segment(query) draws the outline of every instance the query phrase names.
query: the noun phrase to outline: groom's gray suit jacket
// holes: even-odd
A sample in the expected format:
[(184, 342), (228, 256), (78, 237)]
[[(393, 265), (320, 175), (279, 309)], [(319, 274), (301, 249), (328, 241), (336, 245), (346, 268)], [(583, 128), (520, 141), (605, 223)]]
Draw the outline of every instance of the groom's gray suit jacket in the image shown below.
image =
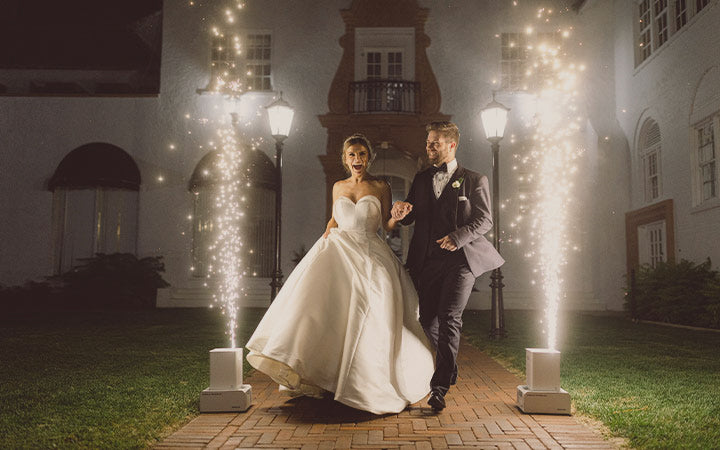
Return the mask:
[(431, 247), (439, 237), (431, 236), (432, 226), (432, 214), (437, 212), (451, 214), (455, 219), (455, 229), (449, 235), (464, 254), (470, 269), (475, 277), (501, 266), (505, 261), (494, 247), (484, 236), (493, 226), (488, 178), (458, 165), (454, 173), (444, 189), (439, 199), (435, 200), (432, 182), (433, 172), (428, 169), (416, 174), (406, 201), (413, 205), (412, 211), (401, 222), (404, 226), (415, 222), (414, 232), (410, 245), (406, 264), (414, 280), (420, 274)]

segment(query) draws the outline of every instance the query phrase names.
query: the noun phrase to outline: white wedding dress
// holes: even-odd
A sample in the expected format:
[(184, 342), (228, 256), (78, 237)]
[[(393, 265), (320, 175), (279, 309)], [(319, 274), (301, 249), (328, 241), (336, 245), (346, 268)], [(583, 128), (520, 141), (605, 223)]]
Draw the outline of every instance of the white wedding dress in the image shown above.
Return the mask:
[(317, 395), (326, 391), (334, 394), (335, 400), (355, 408), (378, 414), (401, 412), (407, 405), (422, 399), (430, 390), (429, 383), (434, 367), (430, 346), (418, 321), (418, 298), (410, 277), (389, 247), (377, 233), (381, 223), (380, 201), (376, 196), (366, 195), (355, 204), (347, 197), (338, 197), (333, 206), (333, 215), (339, 226), (332, 229), (328, 237), (319, 239), (292, 272), (246, 345), (248, 362), (286, 388), (308, 395)]

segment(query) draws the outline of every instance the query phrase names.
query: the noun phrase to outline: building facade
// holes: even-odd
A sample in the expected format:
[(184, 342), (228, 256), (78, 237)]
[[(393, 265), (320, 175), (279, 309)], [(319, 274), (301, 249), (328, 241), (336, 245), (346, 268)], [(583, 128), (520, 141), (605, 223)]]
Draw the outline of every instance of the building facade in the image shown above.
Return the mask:
[[(566, 43), (568, 57), (586, 64), (580, 102), (585, 119), (577, 141), (582, 148), (569, 236), (577, 249), (568, 257), (565, 308), (591, 310), (622, 310), (626, 274), (639, 264), (678, 259), (720, 261), (718, 164), (720, 117), (720, 0), (617, 0), (555, 1), (550, 22), (538, 22), (537, 10), (547, 2), (445, 1), (404, 0), (388, 3), (375, 0), (248, 1), (230, 25), (223, 2), (124, 2), (133, 13), (104, 29), (132, 31), (131, 36), (110, 36), (107, 42), (124, 43), (110, 58), (100, 45), (59, 59), (43, 57), (31, 41), (3, 54), (0, 69), (0, 214), (0, 283), (10, 286), (65, 270), (78, 259), (99, 252), (126, 251), (142, 256), (163, 256), (171, 288), (163, 297), (184, 306), (207, 302), (205, 250), (212, 226), (212, 159), (218, 148), (218, 129), (232, 126), (247, 147), (254, 186), (247, 241), (258, 249), (247, 282), (256, 293), (254, 304), (263, 305), (273, 238), (262, 231), (272, 227), (274, 145), (263, 108), (281, 92), (296, 110), (292, 130), (284, 145), (282, 262), (285, 275), (292, 271), (292, 258), (320, 238), (329, 214), (329, 186), (343, 175), (339, 160), (342, 139), (356, 130), (368, 135), (379, 151), (372, 171), (391, 182), (394, 197), (403, 198), (414, 172), (423, 165), (425, 122), (449, 118), (460, 126), (461, 136), (457, 157), (462, 165), (491, 176), (491, 148), (483, 133), (478, 114), (493, 96), (512, 109), (505, 137), (501, 142), (500, 185), (506, 308), (538, 309), (543, 306), (532, 259), (527, 258), (523, 237), (528, 225), (512, 229), (520, 195), (526, 186), (515, 161), (532, 147), (532, 95), (523, 81), (529, 25), (536, 37), (553, 38), (559, 26), (574, 28)], [(220, 73), (236, 68), (241, 66), (249, 92), (238, 97), (213, 94)], [(470, 307), (489, 307), (489, 277), (485, 274), (476, 284)], [(411, 229), (388, 240), (401, 258)], [(19, 6), (15, 10), (16, 31), (31, 21)], [(238, 36), (243, 52), (233, 55), (231, 36)], [(76, 54), (99, 53), (86, 61)], [(52, 10), (44, 23), (51, 28)]]

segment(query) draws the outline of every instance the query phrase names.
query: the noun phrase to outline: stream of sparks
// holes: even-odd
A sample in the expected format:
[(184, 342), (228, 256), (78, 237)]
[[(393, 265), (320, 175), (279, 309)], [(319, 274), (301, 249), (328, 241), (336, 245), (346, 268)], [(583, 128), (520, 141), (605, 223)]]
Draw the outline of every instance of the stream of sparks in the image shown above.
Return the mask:
[[(558, 310), (565, 295), (563, 274), (567, 263), (567, 255), (571, 246), (568, 226), (570, 206), (573, 202), (574, 178), (577, 168), (576, 161), (582, 152), (577, 143), (581, 120), (576, 104), (579, 74), (585, 67), (568, 61), (561, 45), (538, 44), (527, 48), (534, 65), (528, 74), (538, 87), (534, 95), (535, 108), (533, 148), (527, 161), (534, 166), (530, 179), (536, 186), (534, 195), (535, 201), (531, 209), (533, 254), (537, 259), (545, 308), (543, 321), (547, 338), (547, 348), (553, 350), (557, 348)], [(560, 36), (567, 37), (569, 32), (560, 32)]]
[[(231, 348), (237, 348), (239, 302), (244, 289), (242, 283), (244, 274), (243, 257), (243, 219), (245, 215), (245, 197), (242, 191), (247, 184), (247, 174), (242, 171), (242, 159), (244, 146), (239, 143), (234, 125), (221, 120), (221, 125), (217, 132), (220, 142), (219, 155), (214, 168), (214, 174), (217, 178), (217, 189), (214, 205), (214, 218), (213, 225), (215, 238), (210, 250), (212, 263), (207, 274), (217, 280), (214, 302), (218, 304), (226, 320), (226, 333), (229, 338)], [(233, 102), (247, 90), (241, 68), (237, 63), (242, 51), (239, 35), (229, 30), (236, 29), (236, 12), (244, 8), (244, 1), (231, 0), (232, 7), (223, 8), (223, 21), (226, 25), (210, 27), (213, 41), (213, 54), (218, 57), (213, 62), (212, 78), (209, 89)], [(197, 2), (193, 0), (188, 4), (195, 7)]]
[(239, 301), (242, 290), (241, 282), (243, 277), (242, 260), (242, 220), (245, 212), (241, 206), (242, 201), (240, 173), (242, 161), (240, 147), (237, 142), (235, 132), (231, 126), (219, 131), (222, 146), (216, 169), (221, 181), (216, 199), (215, 206), (217, 212), (216, 221), (216, 239), (211, 249), (213, 253), (213, 268), (219, 279), (215, 301), (220, 303), (223, 313), (226, 317), (227, 334), (230, 338), (231, 348), (237, 348), (237, 328)]

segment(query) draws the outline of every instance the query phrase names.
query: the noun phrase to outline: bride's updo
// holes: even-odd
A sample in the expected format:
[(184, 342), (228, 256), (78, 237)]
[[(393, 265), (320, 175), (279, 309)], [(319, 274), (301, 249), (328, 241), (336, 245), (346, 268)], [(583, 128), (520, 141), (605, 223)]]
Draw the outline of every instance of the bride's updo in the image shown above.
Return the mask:
[(370, 142), (365, 135), (359, 133), (355, 133), (345, 139), (342, 150), (341, 157), (341, 161), (344, 168), (349, 175), (351, 171), (345, 160), (345, 153), (348, 148), (353, 145), (359, 144), (363, 146), (369, 151), (368, 169), (376, 157), (376, 154), (372, 147)]

